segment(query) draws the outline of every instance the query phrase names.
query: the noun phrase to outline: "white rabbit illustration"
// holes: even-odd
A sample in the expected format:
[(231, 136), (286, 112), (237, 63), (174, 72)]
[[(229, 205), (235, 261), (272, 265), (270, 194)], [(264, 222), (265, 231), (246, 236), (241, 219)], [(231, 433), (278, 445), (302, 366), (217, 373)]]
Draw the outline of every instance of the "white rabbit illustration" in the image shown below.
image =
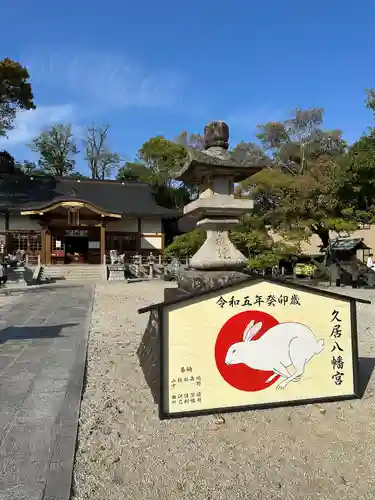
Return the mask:
[[(253, 319), (245, 329), (243, 336), (243, 341), (233, 344), (228, 350), (225, 361), (226, 365), (240, 364), (244, 364), (254, 369), (275, 372), (268, 378), (267, 383), (271, 381), (277, 376), (283, 377), (276, 389), (283, 389), (292, 381), (296, 382), (300, 380), (304, 374), (307, 363), (324, 349), (324, 340), (316, 340), (314, 333), (304, 324), (291, 322), (281, 323), (269, 329), (260, 339), (253, 341), (251, 340), (260, 330), (262, 326), (261, 322), (255, 323)], [(293, 365), (295, 372), (292, 376), (286, 368)]]

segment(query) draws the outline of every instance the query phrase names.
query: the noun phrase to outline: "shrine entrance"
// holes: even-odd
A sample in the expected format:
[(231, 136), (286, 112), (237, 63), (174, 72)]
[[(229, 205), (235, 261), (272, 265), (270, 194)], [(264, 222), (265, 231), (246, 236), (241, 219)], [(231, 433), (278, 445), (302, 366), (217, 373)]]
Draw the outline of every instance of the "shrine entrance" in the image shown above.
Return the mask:
[(21, 212), (21, 215), (35, 216), (43, 226), (41, 237), (42, 243), (41, 264), (103, 264), (106, 250), (106, 233), (105, 228), (108, 221), (121, 219), (121, 214), (108, 213), (95, 206), (83, 201), (71, 200), (64, 200), (39, 210)]
[(88, 262), (88, 252), (89, 240), (88, 235), (73, 235), (64, 237), (65, 257), (65, 264), (80, 263)]
[(50, 262), (53, 264), (85, 264), (83, 263), (97, 264), (101, 264), (101, 227), (89, 227), (85, 228), (79, 227), (66, 229), (65, 227), (49, 226), (50, 240)]

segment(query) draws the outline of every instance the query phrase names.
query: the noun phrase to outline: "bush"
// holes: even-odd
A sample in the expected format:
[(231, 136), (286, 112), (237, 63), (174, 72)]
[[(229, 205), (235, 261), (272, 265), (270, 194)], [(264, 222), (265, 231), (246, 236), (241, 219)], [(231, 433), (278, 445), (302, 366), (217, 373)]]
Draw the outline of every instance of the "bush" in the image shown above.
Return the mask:
[(164, 252), (164, 256), (167, 257), (177, 256), (179, 258), (183, 258), (191, 256), (195, 254), (202, 245), (205, 240), (205, 232), (199, 229), (194, 230), (185, 234), (177, 236), (172, 243), (165, 248)]
[[(251, 228), (239, 225), (229, 234), (232, 243), (248, 258), (247, 267), (260, 269), (271, 267), (278, 264), (281, 259), (286, 259), (290, 256), (299, 253), (298, 246), (290, 242), (274, 242), (265, 229)], [(193, 256), (201, 246), (205, 240), (205, 232), (200, 229), (195, 229), (194, 231), (178, 236), (174, 240), (164, 251), (165, 257), (177, 256), (179, 259)]]

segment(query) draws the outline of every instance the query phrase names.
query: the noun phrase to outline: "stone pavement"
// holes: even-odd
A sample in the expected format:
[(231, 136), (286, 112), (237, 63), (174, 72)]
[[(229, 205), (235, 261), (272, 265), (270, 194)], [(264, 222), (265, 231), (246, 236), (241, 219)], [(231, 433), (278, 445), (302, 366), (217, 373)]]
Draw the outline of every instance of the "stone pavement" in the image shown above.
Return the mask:
[(89, 326), (93, 301), (93, 285), (70, 285), (61, 286), (47, 285), (39, 288), (28, 288), (8, 292), (18, 297), (0, 308), (0, 500), (69, 500), (81, 395), (82, 391)]

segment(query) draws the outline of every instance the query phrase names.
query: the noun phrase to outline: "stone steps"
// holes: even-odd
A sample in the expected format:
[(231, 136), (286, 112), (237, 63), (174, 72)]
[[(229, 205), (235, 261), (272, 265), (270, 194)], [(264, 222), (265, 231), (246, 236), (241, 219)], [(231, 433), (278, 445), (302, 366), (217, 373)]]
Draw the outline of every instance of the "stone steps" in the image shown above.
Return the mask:
[(78, 265), (72, 264), (70, 265), (48, 265), (43, 267), (42, 280), (65, 280), (74, 281), (72, 280), (81, 281), (93, 280), (98, 281), (103, 280), (104, 276), (103, 266), (99, 265)]

